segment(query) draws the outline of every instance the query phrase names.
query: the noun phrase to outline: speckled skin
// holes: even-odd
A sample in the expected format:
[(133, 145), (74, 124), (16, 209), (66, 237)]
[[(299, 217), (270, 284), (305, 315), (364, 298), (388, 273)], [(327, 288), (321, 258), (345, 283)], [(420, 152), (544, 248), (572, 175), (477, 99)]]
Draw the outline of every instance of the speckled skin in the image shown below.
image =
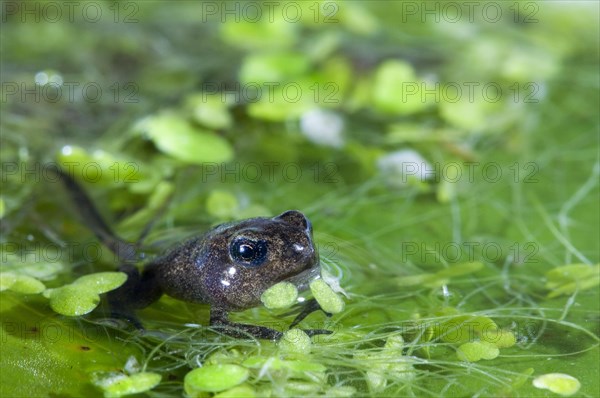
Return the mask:
[[(313, 243), (311, 225), (305, 216), (297, 211), (288, 211), (278, 216), (271, 218), (257, 218), (221, 225), (201, 236), (187, 242), (146, 266), (147, 272), (153, 273), (161, 290), (171, 297), (190, 302), (207, 303), (227, 311), (236, 311), (243, 310), (259, 305), (261, 293), (278, 282), (300, 275), (307, 277), (294, 280), (298, 287), (302, 289), (310, 277), (319, 275), (319, 258)], [(265, 241), (267, 245), (267, 258), (263, 264), (255, 267), (250, 267), (233, 259), (229, 250), (232, 241), (240, 237)]]
[[(198, 237), (192, 239), (146, 265), (141, 274), (133, 265), (124, 265), (119, 269), (128, 274), (128, 281), (117, 290), (107, 293), (114, 314), (136, 321), (133, 315), (134, 310), (144, 308), (160, 298), (163, 293), (180, 300), (211, 305), (210, 325), (223, 327), (223, 332), (235, 337), (252, 337), (268, 339), (280, 339), (282, 332), (260, 326), (235, 323), (228, 320), (228, 312), (245, 310), (261, 304), (260, 299), (263, 292), (278, 282), (287, 281), (296, 285), (299, 291), (306, 290), (310, 281), (320, 276), (319, 256), (313, 242), (311, 222), (300, 212), (292, 210), (272, 218), (254, 218), (221, 225)], [(264, 241), (267, 249), (265, 261), (257, 266), (250, 266), (233, 258), (230, 251), (231, 243), (240, 238)], [(310, 313), (321, 309), (314, 300), (310, 300), (292, 323), (293, 327)], [(304, 330), (309, 335), (332, 333), (326, 330)]]
[[(281, 338), (283, 332), (261, 326), (235, 323), (228, 320), (228, 312), (244, 310), (260, 304), (260, 297), (265, 290), (283, 280), (294, 283), (300, 291), (305, 290), (310, 281), (320, 276), (319, 258), (313, 243), (311, 223), (300, 211), (290, 210), (272, 218), (254, 218), (221, 225), (200, 236), (192, 239), (145, 265), (141, 273), (134, 265), (139, 258), (137, 254), (137, 245), (124, 241), (114, 234), (104, 221), (86, 193), (72, 177), (57, 167), (49, 167), (61, 178), (80, 214), (100, 241), (114, 252), (124, 262), (118, 269), (128, 275), (127, 281), (118, 289), (108, 292), (107, 296), (113, 315), (127, 318), (142, 329), (134, 314), (135, 310), (144, 308), (156, 301), (165, 293), (175, 298), (190, 302), (211, 304), (210, 324), (230, 336), (272, 339)], [(259, 261), (249, 263), (244, 257), (236, 256), (233, 243), (240, 239), (252, 242), (259, 241), (263, 249)], [(310, 299), (289, 327), (295, 326), (311, 312), (321, 309), (315, 299)], [(329, 330), (305, 330), (309, 335), (330, 334)]]

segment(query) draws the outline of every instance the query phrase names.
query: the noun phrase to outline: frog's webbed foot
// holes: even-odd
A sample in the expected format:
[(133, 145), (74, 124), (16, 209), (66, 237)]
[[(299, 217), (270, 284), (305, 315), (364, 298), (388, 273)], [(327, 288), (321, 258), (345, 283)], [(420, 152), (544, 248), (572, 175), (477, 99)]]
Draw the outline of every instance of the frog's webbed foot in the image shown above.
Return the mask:
[[(318, 302), (314, 298), (307, 301), (304, 305), (301, 311), (292, 322), (289, 327), (291, 329), (297, 325), (310, 314), (314, 312), (322, 309)], [(324, 311), (323, 311), (329, 318), (333, 315)], [(328, 331), (325, 331), (321, 330), (328, 333), (314, 333), (317, 334), (328, 334), (332, 332)]]
[(233, 322), (229, 320), (227, 312), (221, 309), (212, 307), (210, 311), (210, 325), (213, 326), (219, 327), (224, 334), (237, 338), (246, 338), (250, 336), (260, 339), (278, 340), (283, 336), (282, 332), (267, 327)]
[(99, 321), (105, 324), (109, 325), (113, 328), (123, 330), (128, 330), (137, 331), (142, 333), (146, 331), (143, 325), (139, 319), (133, 311), (127, 312), (122, 310), (118, 310), (111, 308), (106, 314), (107, 318), (101, 319)]
[(329, 330), (323, 329), (300, 329), (304, 332), (310, 337), (317, 335), (328, 335), (333, 333), (334, 332)]
[[(210, 315), (210, 325), (213, 326), (219, 327), (224, 334), (237, 338), (246, 338), (250, 336), (260, 339), (278, 340), (283, 336), (282, 332), (267, 327), (233, 322), (229, 320), (228, 313), (224, 310), (217, 308), (211, 308)], [(332, 331), (320, 329), (302, 329), (308, 336), (311, 336), (334, 333)]]

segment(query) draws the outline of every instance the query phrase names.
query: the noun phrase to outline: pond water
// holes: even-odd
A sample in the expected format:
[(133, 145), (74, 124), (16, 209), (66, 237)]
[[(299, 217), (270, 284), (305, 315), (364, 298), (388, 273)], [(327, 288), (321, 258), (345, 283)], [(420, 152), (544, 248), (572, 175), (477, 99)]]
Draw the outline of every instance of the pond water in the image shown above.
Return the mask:
[[(473, 2), (469, 4), (398, 1), (342, 2), (3, 2), (2, 6), (2, 148), (0, 315), (2, 324), (0, 396), (122, 396), (138, 393), (154, 396), (495, 396), (598, 396), (600, 314), (598, 113), (598, 3), (588, 2)], [(145, 330), (111, 317), (103, 295), (123, 283), (124, 277), (115, 273), (120, 259), (90, 231), (91, 217), (81, 217), (53, 169), (58, 164), (86, 191), (111, 230), (128, 242), (140, 241), (138, 266), (176, 244), (222, 223), (298, 209), (310, 219), (326, 282), (345, 303), (344, 310), (331, 316), (315, 311), (299, 325), (334, 332), (309, 338), (296, 331), (279, 341), (233, 338), (210, 326), (208, 305), (183, 303), (167, 296), (136, 314)], [(231, 315), (232, 320), (286, 331), (299, 308), (268, 310), (262, 306)]]

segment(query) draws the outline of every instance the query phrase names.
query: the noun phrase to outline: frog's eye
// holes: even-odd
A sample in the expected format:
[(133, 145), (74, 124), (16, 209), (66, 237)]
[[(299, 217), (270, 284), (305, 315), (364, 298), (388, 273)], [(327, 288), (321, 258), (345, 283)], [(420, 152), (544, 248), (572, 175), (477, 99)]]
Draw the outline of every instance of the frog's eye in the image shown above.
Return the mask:
[(261, 240), (255, 241), (242, 237), (232, 240), (230, 247), (230, 254), (233, 260), (246, 266), (255, 267), (260, 265), (267, 259), (267, 246), (266, 242)]

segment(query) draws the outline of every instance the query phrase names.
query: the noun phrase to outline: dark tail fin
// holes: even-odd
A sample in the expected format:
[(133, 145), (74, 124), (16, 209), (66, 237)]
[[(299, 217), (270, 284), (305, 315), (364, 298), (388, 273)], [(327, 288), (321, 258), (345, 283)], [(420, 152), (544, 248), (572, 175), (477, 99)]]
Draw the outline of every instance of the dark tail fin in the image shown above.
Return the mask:
[(125, 241), (117, 236), (109, 227), (105, 222), (87, 194), (83, 189), (70, 175), (66, 173), (57, 166), (53, 165), (48, 168), (59, 175), (68, 191), (71, 198), (81, 217), (100, 241), (107, 247), (116, 254), (121, 262), (130, 262), (137, 259), (137, 251), (135, 245)]

